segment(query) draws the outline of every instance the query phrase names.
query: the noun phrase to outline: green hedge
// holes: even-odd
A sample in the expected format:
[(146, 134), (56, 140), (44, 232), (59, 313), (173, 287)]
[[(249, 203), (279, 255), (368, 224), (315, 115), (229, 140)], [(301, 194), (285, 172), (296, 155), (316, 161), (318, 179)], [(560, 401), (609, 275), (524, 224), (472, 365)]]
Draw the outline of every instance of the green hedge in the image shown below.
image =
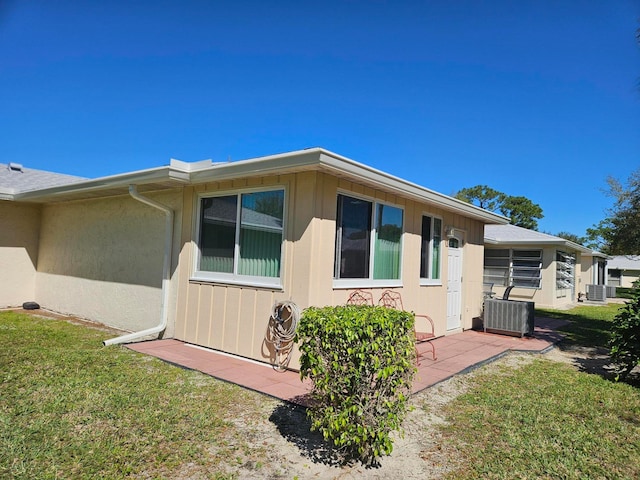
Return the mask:
[(638, 365), (640, 365), (640, 289), (634, 289), (631, 300), (626, 302), (620, 309), (614, 319), (611, 331), (611, 338), (609, 343), (611, 359), (617, 365), (617, 379), (625, 380), (631, 371)]
[(312, 404), (308, 411), (313, 430), (319, 430), (343, 452), (346, 458), (358, 458), (365, 464), (374, 463), (378, 457), (392, 452), (391, 432), (400, 429), (407, 410), (407, 404), (415, 369), (414, 324), (415, 318), (412, 313), (382, 307), (362, 306), (338, 306), (340, 307), (309, 308), (304, 311), (298, 327), (296, 339), (301, 353), (301, 379), (309, 378), (313, 381)]
[(636, 292), (637, 288), (621, 287), (616, 287), (616, 298), (620, 298), (631, 299), (634, 297), (634, 293)]

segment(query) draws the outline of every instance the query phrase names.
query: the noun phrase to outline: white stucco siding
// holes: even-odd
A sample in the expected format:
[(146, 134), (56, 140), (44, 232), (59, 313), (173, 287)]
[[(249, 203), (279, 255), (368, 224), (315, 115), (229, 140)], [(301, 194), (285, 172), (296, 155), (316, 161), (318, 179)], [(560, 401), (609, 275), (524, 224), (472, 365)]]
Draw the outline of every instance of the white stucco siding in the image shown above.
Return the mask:
[(40, 217), (40, 207), (36, 205), (31, 205), (5, 201), (0, 201), (0, 308), (20, 306), (26, 301), (34, 300)]
[[(165, 232), (165, 216), (161, 211), (126, 196), (113, 198), (46, 205), (43, 209), (36, 288), (36, 296), (39, 303), (46, 308), (83, 317), (125, 330), (135, 331), (157, 325), (160, 320)], [(181, 192), (175, 191), (149, 197), (175, 210), (177, 220), (181, 217)], [(171, 321), (175, 309), (170, 305)]]

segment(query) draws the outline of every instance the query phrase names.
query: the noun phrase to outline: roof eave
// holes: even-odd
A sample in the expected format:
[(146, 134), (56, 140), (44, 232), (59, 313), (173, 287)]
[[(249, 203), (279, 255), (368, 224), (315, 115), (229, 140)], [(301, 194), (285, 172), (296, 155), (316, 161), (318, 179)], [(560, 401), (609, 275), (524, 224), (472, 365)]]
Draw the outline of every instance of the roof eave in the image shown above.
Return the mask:
[(212, 168), (191, 173), (191, 183), (203, 183), (209, 181), (220, 181), (233, 179), (248, 175), (255, 176), (273, 174), (283, 174), (315, 169), (322, 170), (343, 177), (347, 177), (355, 181), (367, 183), (378, 188), (382, 187), (399, 195), (423, 202), (436, 203), (439, 207), (491, 224), (507, 224), (510, 220), (507, 218), (399, 178), (321, 148), (312, 148), (298, 151), (213, 166)]
[(507, 240), (491, 239), (485, 238), (483, 243), (494, 245), (522, 245), (561, 246), (574, 249), (583, 253), (593, 253), (593, 251), (588, 248), (569, 241), (541, 240)]
[(72, 195), (81, 198), (85, 194), (90, 194), (101, 190), (122, 188), (123, 195), (130, 184), (143, 185), (151, 185), (155, 183), (175, 183), (175, 187), (190, 183), (189, 173), (168, 166), (105, 177), (38, 190), (20, 192), (14, 195), (14, 200), (35, 202), (54, 201), (58, 198), (65, 197)]

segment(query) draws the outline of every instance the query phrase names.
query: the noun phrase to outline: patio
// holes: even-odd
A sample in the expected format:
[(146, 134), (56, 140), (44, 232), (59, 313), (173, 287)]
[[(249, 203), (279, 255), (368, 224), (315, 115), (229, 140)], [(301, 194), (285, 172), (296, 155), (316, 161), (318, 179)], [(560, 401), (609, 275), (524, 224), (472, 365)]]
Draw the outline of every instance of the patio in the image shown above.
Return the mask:
[[(438, 357), (434, 362), (428, 352), (421, 356), (412, 391), (416, 393), (458, 374), (464, 373), (472, 369), (497, 359), (511, 351), (537, 353), (543, 353), (552, 348), (563, 336), (555, 331), (560, 326), (564, 325), (567, 321), (540, 317), (536, 317), (534, 336), (521, 338), (470, 330), (433, 340)], [(132, 350), (159, 358), (182, 367), (196, 370), (214, 377), (288, 402), (304, 405), (306, 394), (310, 391), (311, 385), (310, 381), (301, 382), (298, 372), (291, 371), (277, 372), (270, 365), (231, 355), (172, 339), (150, 341), (126, 345)], [(428, 346), (422, 345), (421, 352)]]

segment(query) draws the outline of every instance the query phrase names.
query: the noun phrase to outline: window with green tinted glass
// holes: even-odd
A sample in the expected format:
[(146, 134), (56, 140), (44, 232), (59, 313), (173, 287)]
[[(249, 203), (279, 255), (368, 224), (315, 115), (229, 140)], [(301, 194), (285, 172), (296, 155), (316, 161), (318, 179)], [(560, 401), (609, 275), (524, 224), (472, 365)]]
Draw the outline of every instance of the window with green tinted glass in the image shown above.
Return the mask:
[(242, 277), (268, 277), (275, 278), (280, 276), (283, 236), (284, 190), (273, 190), (204, 198), (200, 199), (200, 213), (199, 258), (198, 271), (232, 275)]
[(376, 203), (361, 199), (340, 194), (338, 197), (336, 239), (336, 254), (334, 266), (334, 278), (339, 279), (400, 279), (401, 267), (401, 243), (403, 228), (403, 210), (386, 204)]

